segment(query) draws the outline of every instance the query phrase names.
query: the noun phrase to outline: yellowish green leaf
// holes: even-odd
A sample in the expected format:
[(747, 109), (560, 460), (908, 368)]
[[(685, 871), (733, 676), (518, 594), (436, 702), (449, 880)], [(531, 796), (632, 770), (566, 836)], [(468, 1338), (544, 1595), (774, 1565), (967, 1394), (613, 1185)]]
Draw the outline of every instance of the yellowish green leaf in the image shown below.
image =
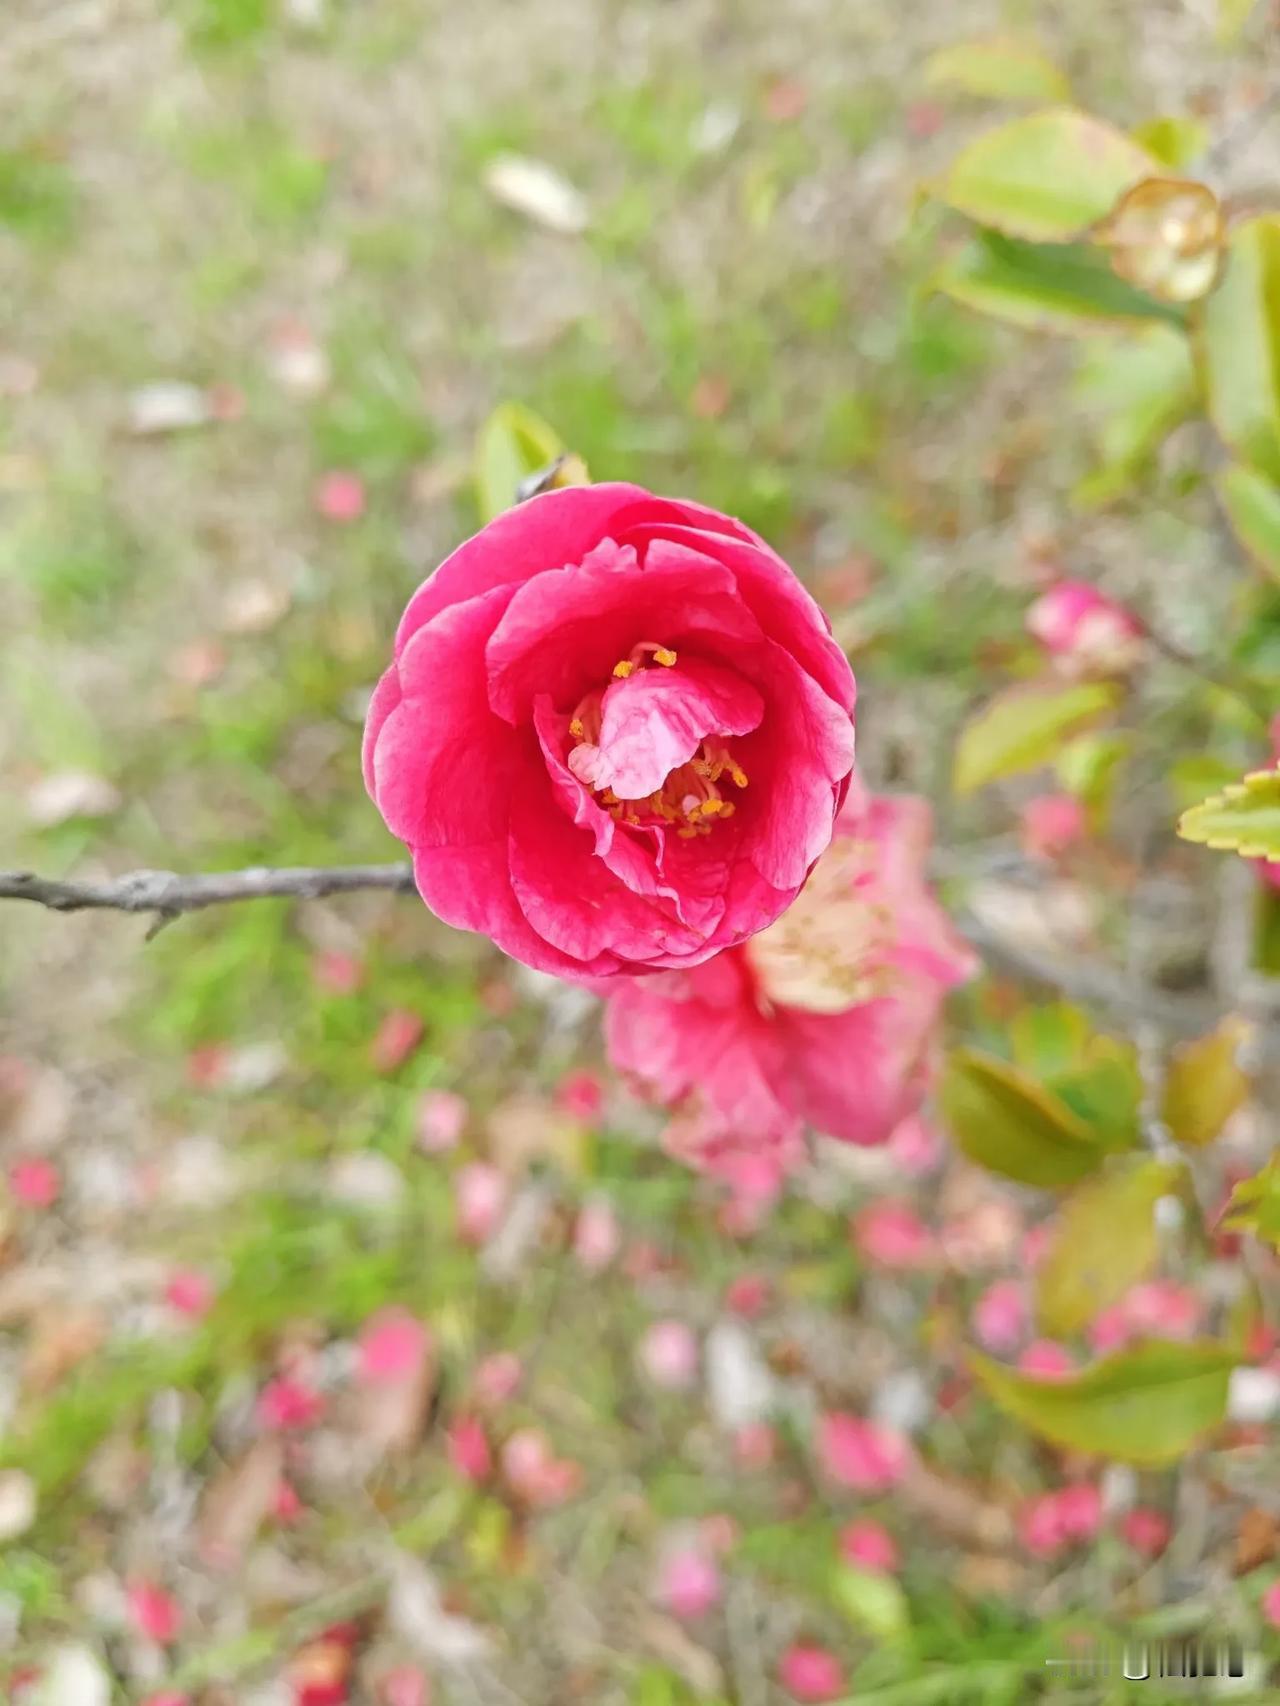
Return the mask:
[(1036, 1379), (971, 1351), (968, 1358), (972, 1369), (997, 1406), (1042, 1437), (1059, 1446), (1143, 1465), (1171, 1463), (1224, 1418), (1230, 1373), (1238, 1357), (1230, 1347), (1211, 1341), (1176, 1342), (1152, 1339), (1096, 1363), (1070, 1378)]
[(831, 1596), (838, 1608), (857, 1626), (878, 1641), (894, 1640), (907, 1632), (910, 1624), (909, 1602), (902, 1588), (893, 1576), (841, 1564), (834, 1572), (831, 1583)]
[(990, 782), (1053, 762), (1069, 739), (1116, 707), (1121, 695), (1116, 684), (1100, 682), (1013, 686), (997, 694), (962, 728), (954, 757), (953, 786), (958, 794), (967, 794)]
[(931, 87), (951, 89), (975, 97), (1033, 103), (1043, 102), (1056, 103), (1069, 102), (1071, 93), (1069, 81), (1060, 69), (1034, 45), (1011, 36), (994, 36), (982, 39), (958, 42), (935, 52), (925, 65), (925, 81)]
[(1028, 1185), (1054, 1189), (1074, 1184), (1097, 1170), (1104, 1158), (1104, 1150), (1084, 1120), (1031, 1076), (995, 1056), (962, 1047), (949, 1055), (939, 1092), (940, 1109), (957, 1144), (968, 1157), (989, 1170)]
[(1209, 414), (1221, 438), (1245, 463), (1280, 481), (1280, 216), (1270, 214), (1244, 220), (1231, 231), (1227, 244), (1227, 258), (1221, 281), (1205, 305), (1202, 329), (1202, 348)]
[(1245, 857), (1280, 858), (1280, 769), (1253, 772), (1182, 814), (1178, 824), (1178, 834), (1185, 839), (1219, 850), (1235, 851)]
[(1066, 242), (1079, 236), (1105, 216), (1127, 189), (1156, 170), (1155, 159), (1118, 128), (1070, 107), (1058, 107), (1011, 121), (977, 138), (957, 157), (948, 173), (934, 188), (939, 199), (982, 224), (1011, 236), (1035, 241)]
[(1186, 168), (1203, 154), (1209, 142), (1209, 128), (1199, 119), (1185, 115), (1163, 115), (1136, 127), (1133, 132), (1134, 139), (1163, 165), (1175, 171)]
[(1198, 1148), (1214, 1141), (1233, 1114), (1246, 1102), (1250, 1083), (1237, 1061), (1241, 1048), (1252, 1032), (1246, 1020), (1232, 1014), (1205, 1036), (1183, 1045), (1174, 1053), (1165, 1082), (1161, 1117), (1178, 1143)]
[(1060, 1209), (1052, 1246), (1037, 1271), (1037, 1310), (1043, 1330), (1054, 1335), (1070, 1335), (1082, 1330), (1098, 1313), (1116, 1301), (1149, 1270), (1157, 1254), (1157, 1232), (1154, 1215), (1155, 1202), (1172, 1190), (1184, 1170), (1180, 1164), (1144, 1159), (1124, 1163), (1081, 1186)]
[(1172, 429), (1190, 416), (1197, 404), (1197, 384), (1189, 343), (1184, 334), (1170, 326), (1157, 324), (1129, 331), (1124, 337), (1085, 344), (1074, 386), (1074, 396), (1091, 420), (1093, 435), (1103, 466), (1119, 474), (1130, 474), (1145, 462)]
[(1177, 326), (1183, 324), (1180, 312), (1136, 290), (1116, 275), (1102, 252), (1089, 244), (1031, 244), (988, 231), (979, 233), (949, 257), (932, 278), (933, 288), (974, 311), (1028, 329), (1077, 336), (1128, 328), (1154, 320)]
[(1233, 1190), (1224, 1224), (1230, 1228), (1248, 1231), (1265, 1240), (1280, 1250), (1280, 1150), (1276, 1150), (1262, 1169), (1254, 1176), (1238, 1183)]
[(1240, 542), (1261, 567), (1275, 579), (1280, 580), (1280, 487), (1264, 475), (1239, 463), (1224, 469), (1215, 482), (1217, 493), (1232, 528)]
[(1222, 46), (1232, 46), (1238, 41), (1256, 7), (1257, 0), (1218, 0), (1216, 38)]
[[(506, 402), (493, 411), (481, 428), (477, 438), (474, 474), (478, 505), (483, 520), (487, 522), (517, 503), (523, 483), (565, 455), (565, 448), (552, 427), (533, 412), (517, 402)], [(573, 484), (585, 481), (585, 468), (565, 469), (567, 476), (557, 478), (554, 483)]]

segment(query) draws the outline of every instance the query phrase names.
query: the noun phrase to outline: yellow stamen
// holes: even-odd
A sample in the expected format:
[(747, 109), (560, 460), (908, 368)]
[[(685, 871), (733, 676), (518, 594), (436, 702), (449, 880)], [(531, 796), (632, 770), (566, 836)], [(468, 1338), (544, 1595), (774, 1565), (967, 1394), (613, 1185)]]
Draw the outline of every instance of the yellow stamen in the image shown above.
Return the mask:
[(731, 763), (729, 769), (730, 775), (735, 785), (739, 788), (747, 788), (749, 780), (745, 772), (736, 763)]
[(677, 661), (677, 652), (665, 647), (658, 647), (654, 653), (655, 661), (660, 665), (666, 667), (674, 666)]
[(694, 826), (687, 826), (679, 828), (676, 832), (679, 838), (686, 839), (693, 839), (698, 833), (698, 829)]
[(582, 719), (578, 716), (571, 719), (569, 726), (569, 731), (577, 740), (582, 740), (585, 735), (585, 728)]
[(619, 660), (613, 667), (612, 674), (614, 678), (625, 679), (633, 672), (635, 666), (633, 662), (627, 659)]

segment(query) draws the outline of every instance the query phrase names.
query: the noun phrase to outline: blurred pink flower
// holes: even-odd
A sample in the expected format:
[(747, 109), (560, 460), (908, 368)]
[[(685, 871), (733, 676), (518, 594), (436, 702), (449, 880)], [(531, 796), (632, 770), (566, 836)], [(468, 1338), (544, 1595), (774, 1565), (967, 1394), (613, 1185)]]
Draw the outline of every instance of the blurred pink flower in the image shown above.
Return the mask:
[(566, 1074), (557, 1086), (554, 1099), (557, 1107), (574, 1119), (587, 1123), (593, 1122), (600, 1113), (603, 1100), (603, 1089), (599, 1075), (590, 1069), (580, 1068)]
[(129, 1583), (126, 1592), (126, 1601), (129, 1620), (135, 1631), (146, 1639), (161, 1645), (167, 1645), (175, 1641), (181, 1629), (182, 1615), (176, 1600), (162, 1588), (150, 1581), (139, 1579)]
[(772, 1283), (766, 1276), (753, 1273), (744, 1273), (735, 1277), (725, 1291), (725, 1305), (728, 1310), (746, 1319), (757, 1319), (768, 1308), (772, 1295)]
[(819, 1420), (816, 1441), (817, 1456), (825, 1473), (832, 1481), (860, 1492), (869, 1493), (884, 1491), (902, 1479), (910, 1463), (911, 1450), (907, 1439), (895, 1430), (845, 1412), (830, 1412)]
[(366, 784), (390, 830), (409, 845), (422, 898), (448, 923), (488, 934), (506, 953), (544, 972), (584, 980), (694, 965), (765, 927), (789, 906), (830, 838), (853, 761), (854, 677), (821, 612), (792, 571), (757, 535), (727, 515), (618, 482), (551, 490), (505, 511), (457, 549), (415, 592), (399, 623), (392, 661), (371, 698), (364, 744)]
[(1088, 582), (1062, 579), (1033, 603), (1026, 616), (1026, 628), (1045, 650), (1078, 674), (1117, 674), (1131, 668), (1141, 656), (1143, 627), (1133, 613)]
[(456, 1223), (459, 1236), (465, 1242), (475, 1245), (485, 1244), (496, 1230), (506, 1209), (508, 1190), (505, 1175), (491, 1163), (475, 1162), (462, 1167), (454, 1178), (454, 1196)]
[(1035, 796), (1023, 806), (1020, 816), (1019, 835), (1022, 848), (1029, 858), (1053, 862), (1084, 838), (1087, 832), (1087, 816), (1084, 806), (1075, 796), (1065, 793), (1053, 793)]
[(315, 505), (319, 514), (328, 521), (343, 524), (353, 522), (361, 517), (366, 507), (366, 493), (364, 483), (359, 475), (347, 470), (333, 470), (323, 475), (315, 487)]
[(11, 1192), (20, 1203), (29, 1208), (47, 1209), (57, 1201), (61, 1191), (61, 1176), (55, 1164), (43, 1157), (28, 1157), (14, 1162), (9, 1169), (8, 1180)]
[(579, 1265), (589, 1273), (598, 1273), (608, 1267), (616, 1258), (621, 1247), (621, 1234), (611, 1200), (602, 1195), (594, 1195), (584, 1202), (576, 1219), (573, 1238), (573, 1253)]
[(1261, 1610), (1266, 1621), (1274, 1628), (1280, 1629), (1280, 1578), (1276, 1578), (1263, 1593), (1261, 1601)]
[(358, 990), (363, 982), (365, 969), (362, 962), (353, 955), (329, 950), (315, 953), (311, 963), (311, 975), (318, 988), (326, 993), (336, 995), (349, 995)]
[(1019, 1534), (1026, 1549), (1034, 1556), (1051, 1557), (1070, 1544), (1086, 1542), (1097, 1533), (1102, 1517), (1102, 1502), (1099, 1488), (1087, 1483), (1078, 1483), (1037, 1496), (1024, 1505), (1019, 1520)]
[(874, 1573), (895, 1573), (900, 1567), (900, 1553), (896, 1541), (884, 1526), (870, 1519), (859, 1519), (846, 1524), (840, 1532), (838, 1539), (839, 1553), (844, 1561), (858, 1568)]
[(1020, 1512), (1018, 1524), (1019, 1536), (1025, 1549), (1034, 1557), (1050, 1557), (1060, 1550), (1065, 1542), (1055, 1493), (1045, 1493), (1027, 1502)]
[(531, 1507), (542, 1508), (562, 1503), (576, 1492), (583, 1478), (578, 1464), (556, 1458), (546, 1437), (537, 1429), (525, 1428), (510, 1436), (503, 1447), (501, 1460), (504, 1477), (513, 1493)]
[(483, 1358), (474, 1371), (471, 1383), (471, 1390), (476, 1403), (487, 1408), (498, 1408), (510, 1400), (519, 1387), (523, 1376), (523, 1366), (518, 1356), (510, 1352), (497, 1352)]
[(449, 1090), (429, 1089), (422, 1094), (417, 1108), (417, 1136), (419, 1148), (427, 1153), (442, 1153), (456, 1146), (461, 1137), (468, 1114), (468, 1105), (462, 1096)]
[(638, 1358), (641, 1368), (656, 1385), (671, 1390), (682, 1390), (691, 1387), (697, 1378), (699, 1362), (698, 1342), (693, 1332), (683, 1321), (669, 1319), (653, 1323), (643, 1334), (638, 1347)]
[(781, 1686), (799, 1702), (819, 1704), (836, 1700), (846, 1693), (844, 1672), (838, 1660), (829, 1650), (812, 1643), (796, 1642), (784, 1652), (779, 1662), (778, 1676)]
[(397, 1008), (387, 1013), (380, 1023), (370, 1046), (370, 1058), (373, 1068), (380, 1073), (391, 1073), (400, 1067), (419, 1046), (425, 1031), (425, 1025), (420, 1015), (407, 1009)]
[(1075, 1363), (1070, 1353), (1056, 1341), (1046, 1340), (1036, 1340), (1023, 1351), (1017, 1365), (1022, 1373), (1041, 1379), (1060, 1379), (1075, 1373)]
[(461, 1477), (474, 1483), (485, 1482), (492, 1470), (492, 1457), (487, 1437), (481, 1424), (475, 1417), (457, 1416), (449, 1426), (446, 1444), (450, 1464)]
[(179, 1268), (171, 1273), (165, 1285), (164, 1296), (166, 1303), (177, 1313), (191, 1320), (198, 1320), (208, 1313), (215, 1298), (215, 1286), (209, 1275), (197, 1269)]
[(323, 1410), (323, 1396), (302, 1379), (286, 1374), (269, 1380), (259, 1394), (255, 1409), (259, 1425), (270, 1431), (293, 1431), (307, 1428), (318, 1420)]
[(191, 1696), (183, 1692), (175, 1690), (164, 1690), (143, 1698), (141, 1706), (190, 1706)]
[(1156, 1280), (1136, 1285), (1118, 1302), (1100, 1313), (1089, 1326), (1087, 1334), (1091, 1347), (1098, 1355), (1119, 1349), (1134, 1339), (1149, 1338), (1186, 1339), (1194, 1336), (1203, 1319), (1204, 1303), (1194, 1292), (1171, 1281)]
[(932, 822), (923, 799), (871, 797), (855, 777), (829, 847), (791, 908), (750, 942), (686, 972), (632, 981), (613, 992), (605, 1019), (608, 1048), (613, 1064), (638, 1078), (662, 1103), (677, 1110), (666, 1144), (683, 1159), (735, 1182), (747, 1158), (765, 1159), (767, 1192), (804, 1157), (799, 1135), (805, 1122), (845, 1142), (882, 1144), (917, 1107), (930, 1079), (935, 1024), (945, 992), (971, 973), (975, 962), (932, 896), (924, 876)]
[(1156, 1557), (1164, 1551), (1171, 1536), (1171, 1525), (1164, 1513), (1151, 1507), (1135, 1506), (1124, 1513), (1119, 1524), (1120, 1532), (1126, 1543), (1136, 1551), (1148, 1557)]
[(768, 1423), (760, 1421), (745, 1424), (736, 1430), (733, 1439), (734, 1459), (740, 1468), (754, 1470), (768, 1468), (777, 1459), (779, 1439), (776, 1429)]
[(973, 1314), (973, 1330), (978, 1342), (986, 1349), (995, 1352), (1011, 1352), (1026, 1335), (1030, 1324), (1030, 1311), (1023, 1284), (1014, 1280), (1002, 1280), (992, 1283), (975, 1303)]
[(398, 1384), (417, 1375), (431, 1348), (430, 1335), (422, 1323), (405, 1308), (390, 1306), (376, 1312), (362, 1327), (357, 1343), (356, 1378), (364, 1384)]
[(272, 1505), (272, 1515), (277, 1522), (287, 1526), (299, 1520), (305, 1508), (299, 1494), (288, 1480), (281, 1478), (277, 1484)]
[(1056, 1230), (1051, 1223), (1045, 1222), (1028, 1229), (1023, 1238), (1021, 1248), (1021, 1266), (1028, 1271), (1035, 1270), (1051, 1248), (1056, 1237)]
[(935, 1125), (917, 1113), (896, 1124), (888, 1142), (889, 1153), (904, 1173), (915, 1176), (929, 1173), (940, 1163), (946, 1151), (945, 1141)]
[(410, 1666), (399, 1666), (385, 1673), (378, 1684), (378, 1698), (381, 1706), (431, 1706), (432, 1690), (428, 1678), (420, 1669)]
[(936, 1260), (937, 1248), (933, 1234), (907, 1203), (883, 1199), (866, 1206), (855, 1218), (851, 1227), (853, 1243), (865, 1260), (879, 1267), (908, 1270), (927, 1267)]
[(685, 1546), (668, 1554), (660, 1563), (655, 1596), (665, 1608), (682, 1620), (693, 1621), (703, 1616), (719, 1602), (722, 1591), (720, 1572), (713, 1559), (697, 1547)]
[(1101, 1524), (1103, 1511), (1100, 1489), (1092, 1483), (1080, 1482), (1066, 1485), (1057, 1493), (1059, 1523), (1065, 1538), (1077, 1541), (1091, 1539), (1097, 1532)]

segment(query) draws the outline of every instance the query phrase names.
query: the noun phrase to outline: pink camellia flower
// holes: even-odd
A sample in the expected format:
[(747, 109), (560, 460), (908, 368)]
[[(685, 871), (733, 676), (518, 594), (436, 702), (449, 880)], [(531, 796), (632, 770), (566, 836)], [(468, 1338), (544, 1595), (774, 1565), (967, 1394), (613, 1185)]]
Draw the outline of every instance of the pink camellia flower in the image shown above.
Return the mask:
[(1087, 1483), (1079, 1483), (1035, 1497), (1023, 1507), (1019, 1520), (1019, 1533), (1025, 1547), (1033, 1556), (1049, 1558), (1069, 1545), (1091, 1539), (1099, 1528), (1102, 1516), (1102, 1502), (1099, 1488)]
[(454, 1179), (454, 1193), (456, 1222), (460, 1239), (475, 1246), (487, 1242), (496, 1230), (506, 1207), (508, 1190), (506, 1178), (498, 1168), (489, 1163), (475, 1162), (461, 1168)]
[(1075, 796), (1063, 792), (1035, 796), (1023, 806), (1020, 816), (1019, 837), (1024, 852), (1031, 858), (1052, 862), (1083, 839), (1087, 832), (1087, 817), (1084, 806)]
[(1097, 1532), (1101, 1524), (1103, 1507), (1100, 1489), (1092, 1483), (1080, 1482), (1063, 1487), (1057, 1494), (1059, 1523), (1063, 1534), (1068, 1540), (1081, 1541), (1091, 1539)]
[(208, 1313), (214, 1301), (215, 1291), (212, 1279), (205, 1273), (197, 1269), (181, 1268), (173, 1271), (166, 1282), (164, 1293), (166, 1303), (177, 1313), (191, 1320), (198, 1320)]
[(1038, 1340), (1027, 1346), (1018, 1361), (1017, 1366), (1022, 1373), (1041, 1379), (1061, 1379), (1074, 1373), (1075, 1365), (1071, 1355), (1061, 1344), (1051, 1340)]
[(789, 912), (746, 944), (692, 970), (625, 983), (609, 999), (606, 1032), (610, 1058), (678, 1113), (665, 1139), (669, 1150), (733, 1183), (747, 1161), (768, 1163), (777, 1179), (803, 1159), (802, 1124), (855, 1144), (882, 1144), (918, 1106), (928, 1084), (936, 1020), (945, 991), (970, 974), (976, 962), (930, 894), (924, 875), (932, 822), (924, 800), (871, 797), (855, 777), (837, 823), (834, 841)]
[(154, 1583), (146, 1580), (135, 1580), (128, 1585), (126, 1596), (127, 1609), (130, 1622), (138, 1634), (160, 1645), (167, 1645), (176, 1640), (181, 1628), (182, 1618), (181, 1611), (176, 1601), (171, 1595)]
[(51, 1207), (61, 1193), (61, 1176), (55, 1164), (41, 1157), (29, 1157), (15, 1161), (9, 1169), (8, 1180), (13, 1195), (24, 1206), (41, 1209)]
[(1049, 589), (1030, 607), (1026, 617), (1027, 631), (1053, 656), (1074, 674), (1113, 674), (1130, 669), (1141, 655), (1143, 628), (1133, 613), (1088, 582), (1064, 579)]
[(589, 1273), (600, 1273), (614, 1261), (621, 1247), (621, 1234), (616, 1215), (609, 1199), (603, 1196), (594, 1196), (585, 1201), (576, 1219), (573, 1237), (573, 1253), (579, 1265)]
[(1278, 1578), (1264, 1591), (1261, 1602), (1261, 1607), (1264, 1618), (1273, 1628), (1280, 1629), (1280, 1578)]
[(1030, 1312), (1025, 1291), (1017, 1280), (1000, 1280), (990, 1285), (975, 1304), (972, 1318), (975, 1336), (982, 1347), (994, 1352), (1011, 1352), (1026, 1334), (1030, 1321)]
[(910, 1463), (910, 1447), (906, 1439), (895, 1430), (845, 1412), (831, 1412), (820, 1419), (817, 1436), (817, 1454), (824, 1471), (832, 1481), (863, 1493), (883, 1492), (901, 1480)]
[(1164, 1513), (1151, 1507), (1135, 1506), (1123, 1514), (1119, 1525), (1121, 1536), (1132, 1549), (1148, 1557), (1157, 1557), (1165, 1550), (1171, 1536), (1171, 1525)]
[(691, 1329), (683, 1322), (676, 1320), (664, 1320), (652, 1324), (642, 1336), (638, 1350), (638, 1359), (641, 1367), (654, 1384), (670, 1390), (688, 1389), (697, 1377), (699, 1357), (697, 1340)]
[(910, 1206), (900, 1202), (885, 1200), (869, 1205), (856, 1216), (851, 1228), (854, 1245), (867, 1261), (878, 1267), (903, 1270), (919, 1269), (929, 1266), (936, 1258), (936, 1244), (933, 1235)]
[(259, 1394), (256, 1405), (256, 1415), (261, 1426), (270, 1431), (284, 1432), (300, 1430), (315, 1424), (323, 1411), (323, 1399), (320, 1393), (297, 1376), (283, 1375), (268, 1381)]
[(571, 1117), (590, 1124), (598, 1117), (603, 1103), (603, 1086), (597, 1073), (584, 1068), (567, 1073), (557, 1086), (554, 1097), (556, 1106)]
[(840, 1556), (849, 1564), (871, 1573), (888, 1574), (896, 1572), (900, 1565), (900, 1554), (896, 1541), (884, 1526), (870, 1519), (860, 1519), (849, 1523), (841, 1531), (838, 1538)]
[(315, 503), (317, 511), (326, 520), (340, 524), (354, 522), (364, 513), (366, 498), (364, 483), (357, 474), (346, 470), (333, 470), (322, 476), (315, 489)]
[(837, 1658), (828, 1650), (815, 1644), (798, 1642), (787, 1648), (779, 1662), (778, 1678), (783, 1688), (797, 1701), (817, 1704), (836, 1700), (846, 1692), (846, 1685), (843, 1670)]
[(364, 1384), (399, 1384), (416, 1377), (431, 1349), (430, 1335), (424, 1325), (407, 1310), (395, 1305), (379, 1311), (364, 1324), (357, 1343), (357, 1378)]
[(492, 1470), (492, 1457), (487, 1437), (481, 1423), (474, 1417), (458, 1416), (448, 1428), (446, 1444), (449, 1461), (454, 1470), (465, 1479), (474, 1483), (485, 1482)]
[(686, 1546), (669, 1552), (660, 1564), (655, 1592), (659, 1602), (682, 1621), (693, 1621), (702, 1617), (719, 1602), (722, 1591), (720, 1572), (714, 1560), (698, 1547)]
[(419, 1148), (429, 1154), (442, 1153), (456, 1146), (460, 1139), (467, 1119), (468, 1107), (464, 1098), (455, 1092), (439, 1089), (432, 1089), (424, 1092), (419, 1102), (417, 1112), (417, 1135)]
[(853, 762), (854, 677), (820, 610), (781, 558), (740, 522), (695, 504), (659, 498), (631, 484), (606, 483), (551, 490), (505, 512), (456, 550), (414, 594), (398, 626), (393, 662), (373, 693), (364, 740), (365, 781), (390, 830), (409, 845), (421, 897), (444, 921), (481, 932), (534, 968), (578, 980), (697, 965), (764, 928), (788, 907), (829, 840)]

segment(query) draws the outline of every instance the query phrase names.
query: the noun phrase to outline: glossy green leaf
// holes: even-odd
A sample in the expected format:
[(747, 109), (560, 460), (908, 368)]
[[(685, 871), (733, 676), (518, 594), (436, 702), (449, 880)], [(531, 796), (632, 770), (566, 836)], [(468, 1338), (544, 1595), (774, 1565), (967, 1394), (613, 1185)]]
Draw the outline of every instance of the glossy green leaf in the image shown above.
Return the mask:
[(933, 288), (977, 312), (1029, 329), (1082, 336), (1153, 321), (1179, 326), (1185, 321), (1181, 311), (1147, 296), (1116, 276), (1103, 252), (1086, 244), (1047, 245), (1024, 242), (992, 232), (981, 232), (948, 258), (932, 279)]
[(1073, 1071), (1083, 1058), (1093, 1033), (1091, 1023), (1082, 1009), (1064, 1000), (1021, 1008), (1009, 1025), (1009, 1037), (1015, 1066), (1038, 1080), (1043, 1081)]
[(950, 1054), (939, 1090), (940, 1109), (957, 1144), (969, 1158), (991, 1171), (1026, 1184), (1051, 1189), (1072, 1185), (1096, 1171), (1104, 1159), (1104, 1150), (1083, 1120), (1031, 1076), (997, 1057), (963, 1047)]
[(1248, 1099), (1250, 1084), (1239, 1063), (1240, 1049), (1252, 1031), (1248, 1022), (1231, 1014), (1207, 1035), (1176, 1049), (1166, 1075), (1161, 1116), (1177, 1142), (1196, 1148), (1215, 1141), (1228, 1121)]
[(1219, 850), (1235, 851), (1246, 857), (1280, 858), (1280, 769), (1252, 772), (1184, 813), (1178, 822), (1178, 834), (1185, 839)]
[(1202, 327), (1202, 348), (1209, 413), (1221, 438), (1245, 463), (1280, 481), (1280, 216), (1267, 214), (1240, 222), (1228, 236), (1226, 264), (1218, 286), (1205, 303)]
[(1070, 82), (1058, 67), (1034, 45), (1010, 36), (993, 36), (988, 38), (954, 43), (933, 53), (925, 65), (925, 81), (929, 85), (983, 98), (1055, 103), (1070, 101)]
[(1238, 767), (1208, 753), (1187, 753), (1172, 764), (1168, 773), (1168, 781), (1177, 809), (1182, 813), (1203, 801), (1208, 794), (1220, 792), (1223, 788), (1235, 781), (1238, 775)]
[(1078, 1188), (1058, 1214), (1053, 1244), (1038, 1269), (1036, 1279), (1037, 1311), (1042, 1328), (1051, 1335), (1070, 1335), (1083, 1329), (1097, 1314), (1118, 1299), (1152, 1267), (1158, 1248), (1154, 1209), (1159, 1197), (1169, 1194), (1184, 1171), (1181, 1164), (1142, 1159), (1121, 1164)]
[(1071, 1071), (1053, 1076), (1046, 1086), (1090, 1127), (1096, 1141), (1109, 1150), (1125, 1149), (1137, 1141), (1139, 1130), (1139, 1114), (1143, 1090), (1136, 1049), (1132, 1043), (1107, 1036), (1094, 1036), (1083, 1061)]
[(565, 453), (564, 447), (554, 430), (538, 416), (519, 403), (507, 402), (495, 409), (482, 426), (477, 437), (475, 464), (475, 481), (478, 504), (483, 522), (487, 522), (515, 505), (521, 483)]
[(1014, 120), (980, 136), (961, 152), (935, 190), (940, 200), (983, 225), (1031, 241), (1068, 242), (1105, 216), (1128, 187), (1159, 170), (1154, 158), (1118, 128), (1070, 107), (1059, 107)]
[(1280, 1149), (1255, 1176), (1237, 1183), (1228, 1204), (1228, 1213), (1224, 1223), (1227, 1227), (1248, 1231), (1265, 1240), (1280, 1250)]
[(1053, 762), (1069, 739), (1113, 709), (1120, 699), (1120, 688), (1109, 682), (1081, 682), (1010, 687), (995, 695), (961, 730), (954, 758), (953, 785), (957, 794), (966, 794), (990, 782)]
[(1232, 528), (1240, 542), (1261, 567), (1274, 578), (1280, 581), (1280, 486), (1255, 470), (1236, 463), (1222, 472), (1215, 482), (1216, 491)]
[(1176, 1342), (1152, 1339), (1096, 1363), (1070, 1378), (1036, 1379), (971, 1351), (968, 1359), (975, 1374), (999, 1408), (1056, 1445), (1143, 1465), (1171, 1463), (1224, 1418), (1231, 1370), (1238, 1358), (1230, 1347), (1211, 1341)]
[(1086, 344), (1073, 389), (1075, 400), (1090, 418), (1093, 436), (1103, 467), (1116, 474), (1126, 476), (1142, 465), (1173, 428), (1189, 417), (1198, 403), (1197, 383), (1188, 339), (1180, 332), (1163, 324), (1130, 331), (1124, 338)]

